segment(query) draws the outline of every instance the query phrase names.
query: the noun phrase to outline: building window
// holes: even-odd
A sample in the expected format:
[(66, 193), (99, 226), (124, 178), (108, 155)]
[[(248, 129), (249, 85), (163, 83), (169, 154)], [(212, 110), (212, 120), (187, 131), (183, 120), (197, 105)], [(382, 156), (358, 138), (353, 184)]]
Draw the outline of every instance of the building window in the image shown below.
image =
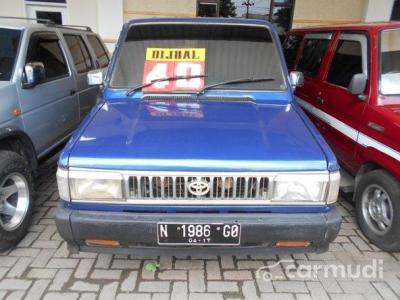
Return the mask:
[(200, 17), (217, 17), (219, 16), (218, 9), (218, 1), (199, 1), (198, 4), (198, 8), (197, 15)]
[(217, 17), (232, 17), (264, 20), (269, 21), (276, 25), (278, 32), (281, 36), (291, 28), (294, 8), (294, 4), (295, 0), (198, 0), (198, 16)]
[(393, 7), (391, 18), (391, 20), (393, 20), (400, 21), (400, 0), (395, 0)]
[(54, 3), (66, 4), (66, 0), (26, 0), (24, 1), (31, 2), (39, 2)]
[(46, 23), (46, 21), (41, 21), (44, 20), (49, 20), (53, 22), (58, 25), (62, 25), (62, 14), (61, 12), (45, 11), (36, 11), (36, 18), (38, 19), (42, 19), (37, 21), (39, 23)]
[(290, 29), (292, 25), (293, 14), (294, 8), (294, 0), (272, 0), (270, 12), (269, 17), (271, 22), (275, 24), (278, 30), (279, 35), (282, 35)]

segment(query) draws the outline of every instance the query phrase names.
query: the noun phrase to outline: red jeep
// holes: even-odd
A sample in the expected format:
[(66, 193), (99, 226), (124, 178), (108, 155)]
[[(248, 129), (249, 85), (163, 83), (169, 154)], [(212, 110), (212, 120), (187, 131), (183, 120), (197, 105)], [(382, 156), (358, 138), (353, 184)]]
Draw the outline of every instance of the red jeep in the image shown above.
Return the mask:
[(356, 203), (357, 219), (364, 234), (377, 246), (388, 251), (400, 251), (400, 22), (382, 23), (339, 25), (296, 29), (289, 32), (284, 43), (284, 51), (289, 69), (303, 72), (305, 78), (304, 85), (295, 91), (296, 98), (333, 149), (342, 167), (354, 177), (354, 199)]

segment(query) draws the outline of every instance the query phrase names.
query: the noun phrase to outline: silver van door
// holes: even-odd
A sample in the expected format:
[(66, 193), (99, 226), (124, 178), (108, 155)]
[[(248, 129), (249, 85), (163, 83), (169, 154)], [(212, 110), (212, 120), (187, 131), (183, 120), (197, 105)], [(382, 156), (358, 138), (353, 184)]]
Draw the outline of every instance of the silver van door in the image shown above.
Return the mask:
[(22, 84), (19, 91), (21, 107), (23, 113), (22, 117), (26, 131), (32, 139), (39, 156), (43, 155), (56, 144), (68, 136), (75, 128), (79, 121), (79, 111), (78, 100), (76, 90), (76, 85), (66, 58), (65, 51), (56, 32), (52, 31), (41, 31), (32, 33), (29, 39), (29, 44), (26, 53), (25, 64), (34, 63), (37, 65), (43, 64), (44, 68), (44, 76), (34, 86), (25, 84), (27, 78), (25, 72), (26, 67), (21, 77)]
[(80, 114), (80, 119), (82, 120), (96, 103), (99, 91), (99, 86), (89, 86), (87, 82), (87, 72), (95, 68), (94, 65), (95, 60), (92, 60), (89, 51), (88, 47), (80, 34), (65, 33), (63, 35), (66, 43), (70, 51), (72, 60), (75, 66), (74, 71), (77, 81), (77, 91), (79, 100)]

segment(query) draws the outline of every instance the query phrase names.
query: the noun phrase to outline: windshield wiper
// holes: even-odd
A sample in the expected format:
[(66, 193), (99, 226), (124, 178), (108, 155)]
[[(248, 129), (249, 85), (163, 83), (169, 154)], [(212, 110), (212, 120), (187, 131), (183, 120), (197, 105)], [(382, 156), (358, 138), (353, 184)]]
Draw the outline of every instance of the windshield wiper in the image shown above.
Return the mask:
[(276, 78), (268, 77), (254, 77), (250, 78), (241, 78), (225, 81), (211, 84), (206, 86), (201, 90), (198, 93), (197, 91), (197, 95), (203, 94), (206, 90), (211, 89), (218, 86), (225, 85), (235, 84), (246, 83), (263, 82), (270, 81), (274, 81), (275, 79)]
[(189, 75), (187, 76), (177, 76), (165, 77), (154, 79), (149, 82), (145, 84), (137, 85), (139, 86), (134, 87), (125, 94), (128, 96), (130, 96), (137, 91), (142, 89), (143, 88), (147, 87), (159, 82), (170, 81), (174, 81), (184, 79), (203, 78), (207, 77), (207, 75)]

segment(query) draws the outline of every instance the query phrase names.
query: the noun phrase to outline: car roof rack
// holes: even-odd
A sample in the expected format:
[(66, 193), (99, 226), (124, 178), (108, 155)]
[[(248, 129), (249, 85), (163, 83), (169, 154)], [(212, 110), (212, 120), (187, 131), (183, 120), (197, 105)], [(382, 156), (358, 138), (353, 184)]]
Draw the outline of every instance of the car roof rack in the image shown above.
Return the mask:
[(35, 21), (44, 22), (42, 23), (48, 26), (52, 26), (60, 28), (69, 28), (77, 30), (84, 30), (89, 32), (93, 32), (91, 28), (89, 26), (77, 25), (61, 25), (57, 24), (52, 20), (48, 19), (36, 18), (20, 17), (4, 16), (0, 16), (0, 19), (9, 19), (20, 20)]
[(92, 27), (80, 25), (73, 25), (67, 24), (69, 25), (63, 25), (55, 24), (56, 27), (66, 28), (77, 29), (85, 30), (86, 31), (93, 32), (91, 28)]
[(4, 16), (0, 16), (0, 19), (8, 19), (21, 20), (34, 21), (38, 21), (42, 22), (47, 25), (55, 25), (54, 21), (53, 21), (49, 19), (34, 18), (22, 17)]

